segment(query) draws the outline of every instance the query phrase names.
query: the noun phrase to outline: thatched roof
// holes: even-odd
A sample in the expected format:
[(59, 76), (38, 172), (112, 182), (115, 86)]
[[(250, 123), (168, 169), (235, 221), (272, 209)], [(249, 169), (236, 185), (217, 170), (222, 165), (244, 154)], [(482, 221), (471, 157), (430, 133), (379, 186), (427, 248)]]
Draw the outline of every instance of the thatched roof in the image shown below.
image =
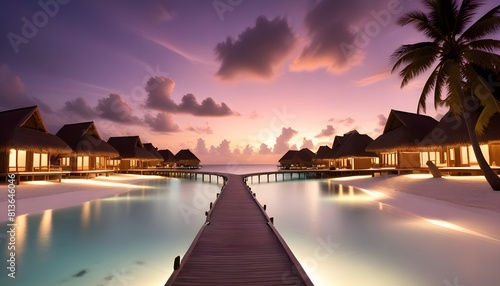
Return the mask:
[(333, 154), (333, 158), (337, 159), (357, 157), (378, 157), (377, 153), (365, 151), (366, 147), (374, 140), (366, 134), (359, 134), (355, 129), (343, 135), (343, 138), (339, 140), (340, 144), (334, 150)]
[(159, 150), (158, 152), (163, 158), (164, 162), (175, 162), (179, 161), (175, 158), (175, 156), (170, 150), (166, 149), (162, 150)]
[(282, 164), (291, 164), (310, 163), (316, 156), (316, 154), (307, 148), (304, 148), (300, 150), (291, 150), (287, 151), (279, 161)]
[(158, 161), (162, 161), (164, 160), (163, 157), (152, 144), (153, 143), (144, 143), (144, 148), (152, 154)]
[(181, 149), (175, 156), (175, 158), (179, 161), (183, 160), (184, 161), (193, 161), (202, 162), (188, 149)]
[(155, 156), (151, 153), (145, 149), (139, 137), (140, 136), (125, 136), (121, 137), (110, 137), (107, 142), (116, 149), (119, 153), (119, 159), (136, 159), (146, 161), (157, 160)]
[(315, 159), (331, 159), (331, 156), (332, 150), (329, 146), (325, 145), (319, 147), (316, 153)]
[(58, 137), (49, 133), (43, 121), (37, 106), (16, 109), (0, 112), (0, 150), (5, 151), (12, 149), (19, 149), (36, 152), (48, 152), (54, 154), (69, 154), (72, 150), (65, 142)]
[(396, 150), (403, 151), (415, 150), (422, 139), (437, 125), (437, 121), (433, 118), (429, 116), (395, 110), (391, 110), (389, 117), (387, 121), (382, 135), (377, 138), (367, 146), (366, 151), (373, 152), (392, 151)]
[[(470, 145), (470, 141), (463, 115), (457, 116), (453, 115), (451, 112), (447, 112), (435, 127), (421, 140), (419, 145), (420, 149), (434, 149), (442, 147), (453, 147)], [(489, 124), (485, 129), (483, 135), (478, 136), (479, 142), (485, 144), (495, 142), (500, 142), (500, 114), (496, 113), (490, 120)], [(468, 114), (472, 117), (472, 121), (475, 122), (480, 114), (480, 110)]]
[(119, 155), (118, 151), (109, 144), (101, 139), (94, 122), (82, 122), (84, 123), (68, 124), (65, 125), (55, 134), (68, 144), (76, 155), (88, 155), (101, 156), (118, 157)]

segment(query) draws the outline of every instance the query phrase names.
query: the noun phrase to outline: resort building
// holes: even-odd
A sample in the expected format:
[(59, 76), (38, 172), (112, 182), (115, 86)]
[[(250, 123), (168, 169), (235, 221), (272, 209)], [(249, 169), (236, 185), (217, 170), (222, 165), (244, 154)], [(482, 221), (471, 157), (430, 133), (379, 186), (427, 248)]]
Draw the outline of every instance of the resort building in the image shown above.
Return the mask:
[(61, 166), (63, 170), (71, 171), (72, 174), (86, 174), (95, 173), (97, 176), (100, 173), (106, 173), (108, 168), (107, 164), (110, 159), (118, 157), (119, 155), (118, 151), (109, 144), (102, 140), (94, 123), (95, 122), (82, 122), (84, 123), (68, 124), (65, 125), (55, 134), (70, 146), (72, 150), (72, 153), (61, 157)]
[(313, 167), (314, 163), (313, 161), (316, 156), (316, 154), (307, 148), (304, 148), (300, 150), (290, 150), (282, 156), (279, 160), (280, 165), (279, 168), (282, 169), (298, 169), (309, 168)]
[(365, 150), (369, 152), (375, 152), (379, 154), (380, 158), (380, 167), (393, 167), (398, 169), (407, 168), (421, 168), (419, 147), (421, 149), (421, 143), (425, 136), (431, 132), (438, 123), (435, 119), (429, 116), (395, 110), (391, 110), (386, 123), (382, 134), (367, 146)]
[(175, 158), (177, 161), (176, 165), (177, 167), (186, 168), (199, 168), (200, 163), (201, 161), (188, 149), (181, 149), (176, 155), (175, 153)]
[(379, 156), (374, 152), (370, 152), (365, 150), (368, 145), (373, 142), (372, 138), (365, 134), (360, 134), (355, 129), (341, 136), (336, 136), (334, 140), (331, 156), (335, 161), (334, 165), (336, 168), (347, 169), (366, 169), (379, 166)]
[(332, 156), (332, 150), (329, 146), (325, 145), (319, 147), (313, 160), (313, 161), (317, 168), (322, 169), (327, 169), (334, 168), (334, 160)]
[(30, 107), (22, 108), (0, 112), (0, 134), (2, 135), (0, 139), (0, 174), (5, 177), (10, 173), (15, 173), (20, 177), (28, 177), (31, 179), (49, 179), (49, 175), (56, 175), (60, 180), (64, 173), (59, 166), (59, 155), (71, 154), (72, 150), (65, 142), (58, 137), (48, 132), (37, 106)]
[(174, 154), (168, 149), (163, 149), (165, 150), (159, 150), (158, 152), (163, 158), (162, 166), (167, 168), (171, 168), (176, 167), (177, 161)]
[(144, 143), (144, 148), (152, 154), (156, 159), (156, 160), (147, 162), (147, 167), (154, 167), (161, 166), (162, 162), (164, 161), (163, 156), (159, 153), (157, 148), (152, 145), (154, 144), (150, 143)]
[[(426, 162), (430, 160), (438, 167), (463, 167), (478, 166), (477, 160), (471, 145), (465, 122), (462, 115), (456, 116), (448, 112), (443, 117), (431, 132), (430, 132), (421, 140), (417, 150), (420, 150), (420, 165), (426, 168)], [(491, 166), (497, 166), (500, 161), (500, 114), (495, 114), (491, 119), (483, 134), (478, 136), (479, 143), (483, 154)], [(475, 122), (479, 115), (477, 111), (468, 115), (473, 117), (473, 122)]]
[[(145, 149), (139, 137), (140, 136), (125, 136), (121, 137), (110, 137), (107, 142), (112, 146), (119, 152), (119, 156), (110, 160), (112, 165), (116, 168), (117, 167), (121, 170), (138, 169), (147, 168), (149, 162), (158, 160), (152, 153), (151, 153)], [(119, 160), (119, 164), (118, 167), (116, 164)]]

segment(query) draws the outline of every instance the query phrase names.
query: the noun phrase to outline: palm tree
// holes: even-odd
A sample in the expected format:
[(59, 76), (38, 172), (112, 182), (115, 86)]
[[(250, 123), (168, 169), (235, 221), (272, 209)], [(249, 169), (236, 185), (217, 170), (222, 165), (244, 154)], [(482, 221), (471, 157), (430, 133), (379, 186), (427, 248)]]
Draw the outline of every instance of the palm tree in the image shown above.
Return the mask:
[[(403, 45), (396, 50), (391, 57), (394, 63), (392, 72), (404, 66), (399, 73), (402, 80), (401, 87), (407, 85), (409, 81), (427, 71), (432, 70), (423, 88), (418, 104), (417, 112), (426, 111), (426, 98), (434, 92), (434, 107), (447, 106), (453, 114), (463, 116), (477, 161), (491, 187), (495, 190), (500, 190), (500, 179), (489, 165), (481, 151), (476, 133), (481, 134), (491, 118), (496, 112), (500, 112), (500, 102), (492, 95), (492, 88), (481, 76), (486, 72), (498, 78), (500, 67), (500, 56), (494, 52), (500, 51), (500, 40), (485, 38), (500, 31), (500, 5), (493, 8), (468, 27), (482, 2), (477, 0), (462, 0), (461, 5), (455, 0), (423, 0), (424, 7), (429, 10), (427, 14), (421, 11), (412, 11), (407, 13), (397, 21), (400, 26), (411, 25), (426, 36), (429, 41)], [(481, 111), (477, 121), (469, 116), (466, 104), (471, 101), (477, 102), (479, 107), (476, 112)]]

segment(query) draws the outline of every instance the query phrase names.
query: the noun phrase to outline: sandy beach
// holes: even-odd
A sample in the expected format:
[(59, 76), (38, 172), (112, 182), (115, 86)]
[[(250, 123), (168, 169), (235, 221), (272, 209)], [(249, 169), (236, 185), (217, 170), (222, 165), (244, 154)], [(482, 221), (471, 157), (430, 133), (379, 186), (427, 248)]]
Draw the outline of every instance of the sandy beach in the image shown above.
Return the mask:
[[(496, 225), (500, 219), (500, 193), (492, 191), (483, 177), (479, 176), (433, 178), (429, 175), (400, 175), (398, 176), (382, 176), (373, 178), (368, 176), (357, 176), (331, 179), (336, 182), (361, 188), (369, 191), (382, 206), (425, 218), (445, 221), (453, 224), (500, 240), (500, 228)], [(40, 212), (47, 209), (57, 209), (81, 204), (85, 202), (112, 196), (138, 188), (143, 188), (144, 181), (161, 179), (163, 177), (118, 174), (107, 177), (100, 177), (88, 180), (82, 179), (64, 179), (61, 183), (53, 182), (24, 182), (16, 187), (16, 215), (20, 215)], [(0, 221), (7, 221), (7, 188), (5, 184), (0, 193), (0, 209), (5, 211), (0, 212)]]
[[(135, 189), (139, 189), (144, 187), (143, 181), (162, 179), (164, 177), (156, 176), (147, 176), (123, 174), (114, 174), (108, 177), (103, 176), (91, 179), (63, 179), (61, 183), (42, 181), (24, 182), (16, 186), (16, 216), (20, 215), (40, 212), (49, 209), (58, 209), (81, 204), (85, 202), (112, 196)], [(0, 222), (8, 220), (7, 211), (7, 199), (8, 191), (7, 185), (2, 185), (0, 192)]]

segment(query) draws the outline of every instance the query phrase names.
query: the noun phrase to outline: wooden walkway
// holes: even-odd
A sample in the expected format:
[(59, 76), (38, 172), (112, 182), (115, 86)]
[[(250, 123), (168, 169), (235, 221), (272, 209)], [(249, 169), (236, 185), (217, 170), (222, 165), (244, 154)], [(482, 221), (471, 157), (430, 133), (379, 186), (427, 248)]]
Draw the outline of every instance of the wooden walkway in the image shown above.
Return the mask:
[(166, 285), (313, 285), (296, 259), (282, 238), (276, 230), (260, 204), (254, 198), (240, 175), (225, 174), (227, 183), (208, 214), (207, 221), (200, 231), (185, 255), (178, 269), (173, 272)]

